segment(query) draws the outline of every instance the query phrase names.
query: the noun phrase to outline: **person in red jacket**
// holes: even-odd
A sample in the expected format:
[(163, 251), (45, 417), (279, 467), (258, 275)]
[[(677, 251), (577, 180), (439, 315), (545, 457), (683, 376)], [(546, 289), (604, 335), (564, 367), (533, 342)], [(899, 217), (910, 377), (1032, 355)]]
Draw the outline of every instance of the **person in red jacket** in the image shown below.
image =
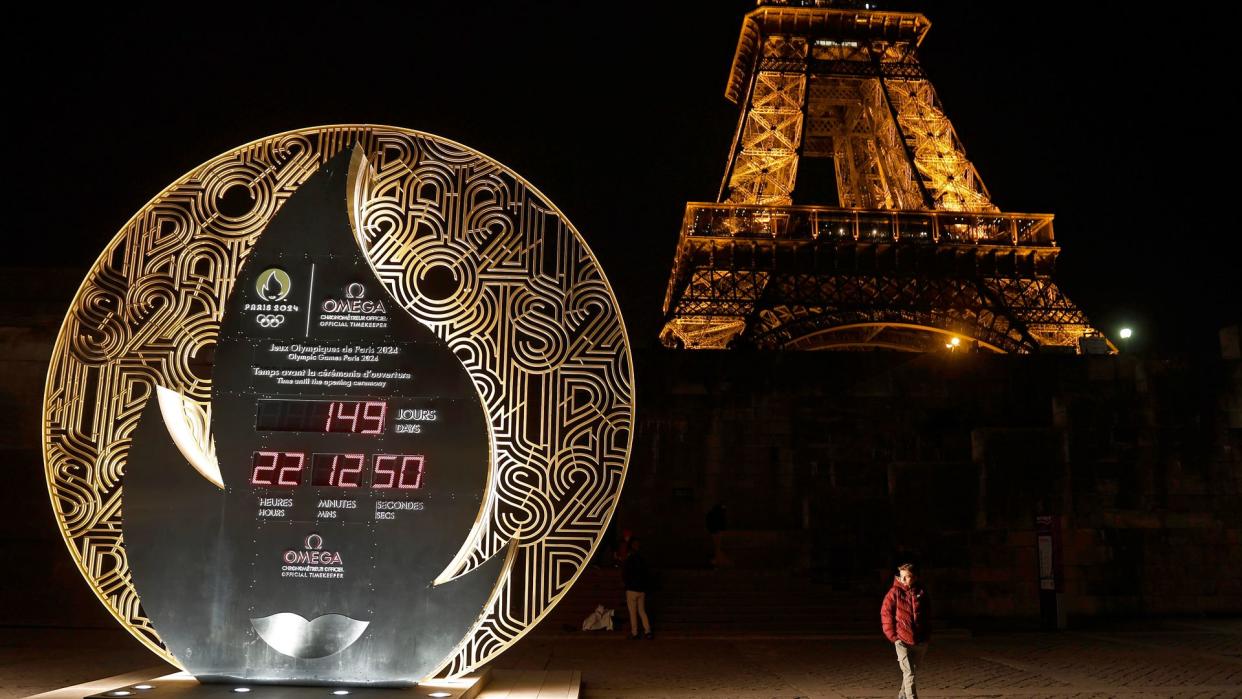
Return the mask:
[(898, 699), (917, 699), (915, 673), (922, 665), (930, 637), (929, 613), (930, 609), (928, 594), (918, 583), (914, 565), (908, 563), (898, 567), (898, 574), (884, 600), (881, 611), (881, 620), (883, 632), (886, 638), (895, 645), (898, 661), (903, 677)]

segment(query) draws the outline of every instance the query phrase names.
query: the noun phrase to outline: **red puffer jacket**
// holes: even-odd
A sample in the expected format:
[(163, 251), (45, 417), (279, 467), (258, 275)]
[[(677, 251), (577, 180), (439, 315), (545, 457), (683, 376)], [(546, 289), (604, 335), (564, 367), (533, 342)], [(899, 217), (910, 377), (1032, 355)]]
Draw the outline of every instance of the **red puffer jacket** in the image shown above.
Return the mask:
[(930, 637), (929, 613), (930, 609), (929, 597), (926, 591), (916, 583), (913, 587), (907, 587), (896, 578), (892, 587), (887, 594), (882, 605), (881, 619), (884, 635), (892, 642), (899, 640), (908, 645), (927, 642)]

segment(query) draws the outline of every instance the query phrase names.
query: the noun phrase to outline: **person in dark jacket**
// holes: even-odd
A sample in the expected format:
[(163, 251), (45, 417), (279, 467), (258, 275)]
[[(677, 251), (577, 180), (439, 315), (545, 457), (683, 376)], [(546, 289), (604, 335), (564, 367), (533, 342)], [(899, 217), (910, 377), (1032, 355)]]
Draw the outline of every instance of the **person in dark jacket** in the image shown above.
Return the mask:
[(630, 620), (630, 640), (641, 639), (638, 629), (638, 620), (641, 619), (646, 639), (652, 639), (653, 635), (645, 607), (646, 593), (650, 586), (650, 574), (645, 558), (641, 552), (639, 539), (631, 538), (629, 544), (629, 552), (624, 560), (622, 574)]
[(927, 649), (931, 630), (929, 621), (930, 603), (926, 590), (918, 584), (914, 564), (907, 563), (898, 567), (898, 574), (884, 600), (881, 611), (881, 620), (884, 636), (895, 645), (898, 661), (903, 677), (898, 699), (917, 699), (916, 673), (922, 665)]

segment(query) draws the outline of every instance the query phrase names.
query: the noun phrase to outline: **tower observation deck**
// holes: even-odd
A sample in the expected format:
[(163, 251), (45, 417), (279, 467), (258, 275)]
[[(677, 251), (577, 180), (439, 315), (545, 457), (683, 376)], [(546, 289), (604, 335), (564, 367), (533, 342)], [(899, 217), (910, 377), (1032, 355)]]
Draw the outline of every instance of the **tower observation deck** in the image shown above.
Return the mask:
[(761, 0), (744, 18), (724, 95), (741, 109), (717, 201), (687, 203), (664, 303), (663, 343), (668, 346), (705, 349), (744, 346), (787, 350), (872, 349), (931, 351), (949, 347), (1006, 353), (1116, 351), (1053, 281), (1057, 253), (1052, 214), (1000, 212), (961, 143), (916, 55), (931, 24), (922, 14), (879, 11), (859, 2)]

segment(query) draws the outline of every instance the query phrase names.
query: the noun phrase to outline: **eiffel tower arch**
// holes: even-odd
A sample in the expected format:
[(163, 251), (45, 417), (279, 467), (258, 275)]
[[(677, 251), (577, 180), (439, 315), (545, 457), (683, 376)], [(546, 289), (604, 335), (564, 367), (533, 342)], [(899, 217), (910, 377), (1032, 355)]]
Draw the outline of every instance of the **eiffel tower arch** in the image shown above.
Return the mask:
[(861, 3), (824, 0), (761, 0), (744, 18), (725, 93), (741, 110), (717, 202), (688, 202), (665, 298), (661, 340), (666, 346), (705, 349), (746, 346), (787, 350), (872, 349), (927, 351), (962, 348), (1003, 353), (1116, 351), (1052, 279), (1058, 253), (1052, 215), (1000, 212), (969, 158), (916, 55), (931, 23), (922, 14), (876, 11)]

